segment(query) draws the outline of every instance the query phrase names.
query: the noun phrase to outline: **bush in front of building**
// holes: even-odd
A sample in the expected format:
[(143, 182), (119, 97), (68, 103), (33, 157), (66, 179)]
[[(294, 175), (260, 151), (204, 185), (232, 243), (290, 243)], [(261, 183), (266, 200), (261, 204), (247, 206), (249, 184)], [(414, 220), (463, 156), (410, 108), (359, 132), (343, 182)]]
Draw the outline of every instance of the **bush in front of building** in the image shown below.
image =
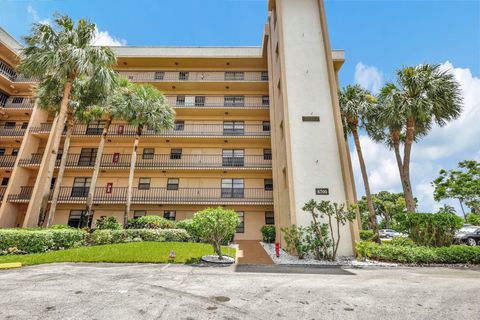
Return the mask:
[(221, 248), (222, 244), (232, 238), (236, 231), (237, 226), (241, 223), (239, 216), (234, 210), (219, 207), (217, 208), (208, 208), (195, 213), (192, 220), (194, 229), (198, 235), (200, 240), (212, 245), (213, 249), (219, 260), (223, 259)]
[(11, 254), (25, 254), (46, 252), (52, 250), (57, 250), (73, 248), (83, 245), (86, 235), (85, 231), (74, 229), (55, 229), (33, 230), (11, 229), (0, 229), (0, 255)]
[(176, 229), (181, 229), (186, 230), (191, 237), (191, 241), (195, 242), (199, 242), (200, 240), (199, 236), (195, 227), (192, 219), (186, 219), (178, 221), (174, 224)]
[(263, 239), (264, 242), (269, 243), (274, 243), (276, 238), (276, 231), (275, 226), (271, 225), (265, 225), (261, 227), (261, 231)]
[(416, 246), (395, 244), (379, 244), (369, 241), (362, 241), (357, 244), (357, 252), (360, 258), (365, 259), (371, 259), (379, 261), (388, 262), (414, 264), (480, 264), (480, 247), (461, 246), (439, 247)]
[(372, 240), (374, 236), (374, 234), (373, 230), (360, 230), (360, 239), (363, 240)]
[(100, 245), (121, 243), (145, 241), (154, 242), (188, 242), (191, 238), (187, 231), (182, 229), (130, 229), (112, 230), (107, 229), (103, 230), (96, 230), (89, 234), (87, 238), (87, 243), (90, 245)]
[(122, 226), (118, 223), (117, 219), (113, 216), (106, 217), (104, 216), (105, 217), (101, 217), (96, 221), (95, 225), (95, 229), (100, 230), (118, 230), (122, 229)]
[(140, 217), (133, 219), (129, 219), (128, 222), (127, 229), (169, 229), (174, 228), (174, 222), (166, 219), (162, 217), (153, 215), (146, 216)]

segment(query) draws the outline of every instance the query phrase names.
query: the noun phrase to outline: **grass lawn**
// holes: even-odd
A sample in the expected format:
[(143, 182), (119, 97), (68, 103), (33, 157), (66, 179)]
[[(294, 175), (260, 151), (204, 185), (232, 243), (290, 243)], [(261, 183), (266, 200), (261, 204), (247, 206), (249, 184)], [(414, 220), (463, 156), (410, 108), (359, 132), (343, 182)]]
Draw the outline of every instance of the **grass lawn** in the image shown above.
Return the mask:
[[(85, 247), (65, 250), (53, 251), (45, 253), (22, 255), (16, 255), (0, 256), (0, 263), (19, 262), (25, 265), (31, 265), (58, 262), (101, 262), (124, 263), (165, 263), (172, 262), (177, 263), (196, 262), (202, 255), (214, 254), (211, 245), (200, 243), (172, 242), (135, 242), (133, 243), (128, 243), (108, 245)], [(234, 257), (235, 253), (235, 248), (224, 247), (221, 253)], [(172, 250), (176, 252), (176, 258), (170, 262), (169, 255)]]

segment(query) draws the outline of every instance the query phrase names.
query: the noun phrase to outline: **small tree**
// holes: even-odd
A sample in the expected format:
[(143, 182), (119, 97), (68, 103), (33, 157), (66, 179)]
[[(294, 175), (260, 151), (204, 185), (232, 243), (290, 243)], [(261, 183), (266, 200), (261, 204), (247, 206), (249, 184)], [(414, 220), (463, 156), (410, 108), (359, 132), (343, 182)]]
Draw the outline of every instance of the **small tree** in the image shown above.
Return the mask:
[[(332, 203), (329, 201), (323, 201), (317, 202), (314, 200), (309, 200), (302, 209), (310, 213), (312, 217), (311, 228), (312, 231), (315, 235), (315, 240), (320, 244), (318, 245), (323, 251), (323, 257), (335, 262), (341, 237), (340, 228), (348, 222), (346, 221), (353, 221), (356, 216), (356, 207), (352, 206), (346, 208), (345, 204)], [(327, 238), (325, 230), (327, 227), (330, 232), (330, 239)], [(319, 221), (324, 218), (327, 219), (328, 224)]]
[(221, 248), (222, 244), (233, 236), (237, 227), (240, 223), (240, 219), (238, 215), (234, 210), (219, 207), (217, 208), (208, 208), (194, 214), (193, 219), (193, 225), (200, 239), (211, 244), (215, 253), (218, 257), (219, 261), (223, 259)]
[(103, 230), (117, 230), (122, 229), (122, 227), (114, 216), (111, 216), (107, 217), (102, 217), (98, 219), (97, 220), (95, 226), (96, 224), (96, 229)]

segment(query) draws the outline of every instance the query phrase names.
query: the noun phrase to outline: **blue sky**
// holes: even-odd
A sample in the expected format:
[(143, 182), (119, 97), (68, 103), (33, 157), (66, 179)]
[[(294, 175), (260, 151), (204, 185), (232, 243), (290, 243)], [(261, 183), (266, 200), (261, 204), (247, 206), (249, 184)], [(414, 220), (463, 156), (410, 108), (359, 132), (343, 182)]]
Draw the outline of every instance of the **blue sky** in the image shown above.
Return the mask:
[[(332, 48), (345, 49), (347, 60), (340, 74), (341, 86), (357, 82), (375, 92), (385, 81), (393, 80), (396, 69), (404, 65), (413, 65), (421, 63), (440, 63), (453, 70), (465, 91), (465, 115), (447, 128), (435, 128), (429, 137), (414, 147), (412, 169), (413, 180), (416, 185), (415, 194), (420, 200), (422, 211), (434, 210), (437, 205), (432, 200), (430, 183), (441, 167), (453, 167), (459, 161), (467, 158), (480, 160), (480, 129), (477, 129), (480, 113), (480, 0), (456, 1), (438, 0), (409, 1), (371, 0), (367, 1), (325, 0)], [(65, 13), (75, 18), (85, 17), (97, 23), (103, 40), (130, 45), (193, 45), (216, 46), (223, 45), (256, 46), (261, 44), (263, 29), (267, 14), (267, 0), (118, 0), (112, 1), (76, 0), (42, 0), (38, 1), (0, 0), (0, 25), (18, 39), (28, 32), (32, 21), (44, 21), (50, 18), (53, 12)], [(374, 192), (382, 190), (400, 190), (397, 173), (391, 153), (363, 136), (361, 141), (365, 144), (366, 160)], [(358, 194), (362, 194), (361, 180), (358, 174), (355, 155), (352, 151), (357, 177)]]

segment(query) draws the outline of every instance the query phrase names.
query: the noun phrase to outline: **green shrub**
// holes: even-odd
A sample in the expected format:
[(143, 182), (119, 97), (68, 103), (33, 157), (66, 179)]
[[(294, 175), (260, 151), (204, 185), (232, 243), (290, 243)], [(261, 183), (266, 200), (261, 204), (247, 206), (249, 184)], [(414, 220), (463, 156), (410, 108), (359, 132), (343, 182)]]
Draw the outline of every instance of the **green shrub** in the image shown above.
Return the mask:
[(373, 230), (360, 230), (360, 239), (363, 240), (372, 240), (374, 235), (374, 234)]
[(475, 264), (480, 264), (480, 247), (458, 246), (443, 247), (407, 246), (385, 244), (379, 245), (369, 241), (361, 241), (356, 246), (358, 255), (364, 259), (371, 259), (381, 261), (399, 263), (424, 264), (430, 264), (434, 263), (443, 264), (454, 264), (458, 263)]
[(75, 229), (64, 229), (52, 230), (46, 229), (35, 231), (16, 230), (14, 229), (4, 229), (0, 231), (0, 254), (17, 253), (39, 253), (51, 250), (67, 249), (82, 245), (84, 242), (85, 236), (85, 232)]
[(185, 220), (181, 220), (175, 223), (175, 228), (177, 229), (181, 229), (186, 230), (191, 237), (191, 241), (198, 242), (199, 240), (199, 236), (196, 230), (192, 219), (183, 219)]
[(211, 244), (216, 255), (218, 255), (219, 259), (222, 259), (222, 255), (221, 248), (222, 244), (232, 238), (236, 231), (237, 226), (241, 223), (240, 219), (238, 215), (234, 210), (219, 207), (217, 208), (208, 208), (194, 214), (193, 219), (193, 225), (200, 239), (205, 242)]
[(134, 219), (128, 219), (128, 229), (172, 229), (174, 226), (174, 222), (166, 219), (162, 217), (153, 215), (148, 215), (150, 216), (145, 216)]
[(437, 247), (448, 246), (452, 244), (455, 233), (463, 224), (463, 220), (459, 217), (455, 215), (442, 213), (435, 214), (425, 213), (407, 213), (409, 214), (398, 215), (397, 219), (404, 230), (408, 232), (411, 239), (417, 244), (421, 246), (432, 246)]
[(70, 226), (63, 224), (56, 224), (51, 226), (50, 225), (49, 229), (56, 230), (62, 230), (66, 229), (68, 230), (72, 230), (77, 229)]
[(190, 240), (190, 237), (186, 230), (180, 229), (131, 229), (111, 230), (105, 229), (107, 230), (96, 230), (88, 235), (87, 241), (89, 245), (97, 245), (121, 243), (140, 241), (165, 242), (186, 242)]
[(409, 246), (413, 247), (416, 246), (412, 239), (405, 237), (395, 237), (392, 239), (387, 241), (383, 241), (382, 243), (387, 245), (404, 246)]
[(271, 225), (265, 225), (261, 227), (261, 232), (263, 237), (263, 241), (269, 243), (274, 243), (276, 238), (276, 231), (275, 226)]
[(467, 213), (466, 219), (468, 224), (471, 224), (476, 226), (480, 226), (480, 216), (479, 214), (469, 213), (468, 215)]
[(298, 227), (295, 225), (290, 226), (292, 227), (287, 228), (283, 228), (280, 230), (284, 233), (284, 237), (286, 244), (288, 252), (296, 253), (299, 259), (303, 259), (308, 254), (310, 247), (306, 241), (306, 229), (302, 227)]
[(122, 229), (122, 227), (118, 222), (114, 216), (111, 216), (107, 217), (102, 217), (96, 220), (95, 229), (100, 230), (117, 230)]

